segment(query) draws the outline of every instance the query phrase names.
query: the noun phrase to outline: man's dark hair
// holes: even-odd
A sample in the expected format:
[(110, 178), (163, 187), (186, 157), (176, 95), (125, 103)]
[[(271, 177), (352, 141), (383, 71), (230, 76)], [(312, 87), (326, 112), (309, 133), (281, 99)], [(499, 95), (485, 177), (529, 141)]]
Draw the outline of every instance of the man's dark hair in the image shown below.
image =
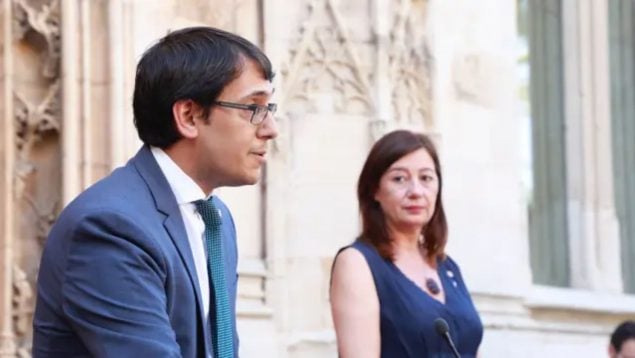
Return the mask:
[(610, 343), (618, 354), (621, 351), (623, 343), (630, 339), (635, 339), (635, 321), (630, 320), (622, 322), (620, 325), (619, 324), (611, 336)]
[(261, 68), (264, 78), (271, 81), (274, 77), (269, 59), (260, 49), (247, 40), (235, 34), (209, 27), (193, 27), (171, 32), (161, 39), (144, 53), (137, 66), (133, 99), (134, 121), (139, 137), (145, 144), (162, 148), (168, 147), (181, 138), (175, 124), (172, 111), (173, 104), (178, 100), (191, 99), (205, 109), (206, 114), (225, 86), (241, 75), (246, 60), (252, 60)]

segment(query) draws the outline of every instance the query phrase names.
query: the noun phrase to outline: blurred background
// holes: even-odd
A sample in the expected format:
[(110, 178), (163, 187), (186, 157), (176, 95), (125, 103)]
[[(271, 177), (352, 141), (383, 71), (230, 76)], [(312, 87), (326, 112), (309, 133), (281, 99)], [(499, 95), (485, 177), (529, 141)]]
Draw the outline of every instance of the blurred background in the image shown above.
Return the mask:
[(365, 156), (376, 138), (395, 128), (407, 128), (431, 134), (440, 149), (445, 182), (444, 197), (450, 228), (448, 252), (460, 265), (486, 328), (480, 357), (605, 357), (609, 334), (618, 322), (635, 315), (635, 6), (632, 0), (95, 0), (2, 0), (0, 14), (0, 136), (0, 357), (29, 357), (36, 277), (43, 242), (59, 211), (82, 190), (126, 161), (140, 146), (132, 121), (131, 98), (136, 63), (145, 49), (168, 31), (186, 26), (209, 25), (237, 32), (261, 46), (275, 65), (280, 136), (274, 143), (263, 180), (258, 186), (219, 190), (235, 215), (240, 249), (238, 314), (242, 357), (336, 357), (336, 346), (328, 299), (330, 269), (335, 251), (353, 241), (360, 227), (354, 187)]

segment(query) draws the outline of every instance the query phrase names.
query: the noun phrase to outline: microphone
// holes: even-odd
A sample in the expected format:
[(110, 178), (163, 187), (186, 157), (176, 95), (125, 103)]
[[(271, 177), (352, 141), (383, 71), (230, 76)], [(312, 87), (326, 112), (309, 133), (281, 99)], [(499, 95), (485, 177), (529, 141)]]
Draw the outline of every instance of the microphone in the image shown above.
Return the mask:
[(460, 358), (460, 355), (457, 350), (453, 342), (449, 333), (449, 327), (447, 322), (442, 318), (437, 318), (434, 322), (435, 330), (436, 328), (437, 333), (443, 337), (450, 347), (453, 353), (456, 358)]

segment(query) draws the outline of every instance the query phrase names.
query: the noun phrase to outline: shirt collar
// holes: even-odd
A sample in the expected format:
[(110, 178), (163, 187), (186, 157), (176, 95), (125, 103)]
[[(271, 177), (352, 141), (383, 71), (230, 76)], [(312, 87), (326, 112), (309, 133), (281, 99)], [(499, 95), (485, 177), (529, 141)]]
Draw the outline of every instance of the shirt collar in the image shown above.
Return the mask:
[(165, 176), (175, 197), (178, 204), (191, 203), (200, 200), (204, 200), (208, 198), (198, 184), (177, 165), (161, 148), (155, 147), (151, 147), (151, 151), (161, 170)]

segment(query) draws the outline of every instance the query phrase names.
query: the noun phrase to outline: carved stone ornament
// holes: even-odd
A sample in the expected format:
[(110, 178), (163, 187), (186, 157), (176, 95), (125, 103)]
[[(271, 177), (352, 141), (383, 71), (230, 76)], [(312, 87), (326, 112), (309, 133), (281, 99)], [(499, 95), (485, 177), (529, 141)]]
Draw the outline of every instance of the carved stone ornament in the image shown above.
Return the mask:
[(17, 40), (23, 39), (28, 32), (32, 30), (44, 39), (47, 47), (47, 54), (44, 59), (44, 65), (41, 73), (46, 77), (50, 79), (57, 78), (59, 74), (60, 59), (61, 53), (60, 30), (60, 19), (59, 0), (38, 1), (18, 0), (13, 0), (14, 7), (13, 28), (14, 39)]
[(31, 349), (35, 275), (33, 259), (39, 255), (38, 247), (42, 244), (54, 219), (59, 201), (59, 188), (49, 184), (49, 189), (41, 190), (52, 180), (51, 175), (58, 175), (56, 165), (46, 160), (55, 156), (53, 151), (59, 151), (59, 140), (61, 108), (60, 55), (60, 17), (59, 0), (12, 0), (12, 35), (14, 41), (12, 54), (15, 66), (11, 90), (14, 112), (14, 143), (16, 150), (13, 171), (13, 208), (16, 212), (14, 229), (10, 238), (13, 264), (11, 281), (6, 282), (12, 304), (8, 315), (12, 320), (8, 338), (4, 340), (1, 354), (13, 357), (31, 357)]
[(30, 357), (31, 345), (31, 339), (25, 337), (30, 332), (33, 313), (33, 304), (34, 292), (27, 277), (26, 273), (21, 270), (17, 264), (13, 265), (13, 310), (14, 332), (19, 338), (17, 345), (17, 357)]
[[(17, 198), (21, 197), (24, 191), (24, 183), (27, 177), (33, 173), (35, 169), (30, 160), (30, 155), (34, 147), (47, 132), (60, 133), (60, 97), (61, 93), (59, 73), (60, 59), (60, 25), (59, 0), (42, 1), (14, 0), (14, 17), (13, 28), (15, 40), (26, 41), (26, 45), (37, 49), (45, 46), (42, 62), (41, 72), (46, 88), (43, 96), (39, 98), (28, 98), (15, 88), (14, 92), (15, 126), (16, 135), (15, 137), (17, 150), (15, 192)], [(33, 36), (27, 36), (30, 32)]]
[(22, 150), (27, 142), (36, 142), (41, 139), (42, 135), (49, 131), (59, 132), (60, 126), (58, 118), (60, 113), (60, 104), (59, 100), (60, 92), (60, 80), (56, 79), (47, 89), (46, 94), (42, 101), (36, 105), (29, 104), (18, 92), (14, 92), (14, 104), (16, 119), (16, 124), (17, 146), (18, 150)]
[(433, 125), (431, 116), (432, 110), (432, 88), (431, 84), (432, 60), (426, 41), (426, 36), (423, 26), (425, 22), (425, 2), (417, 1), (407, 1), (401, 0), (398, 5), (394, 5), (393, 22), (390, 34), (389, 69), (391, 82), (393, 86), (392, 103), (395, 119), (400, 122), (413, 123), (423, 123), (427, 129)]
[(40, 245), (43, 246), (51, 228), (57, 219), (59, 201), (55, 201), (51, 203), (46, 203), (47, 208), (42, 208), (43, 204), (38, 204), (31, 196), (24, 192), (23, 198), (31, 208), (37, 217), (36, 225), (37, 225), (35, 232), (36, 236), (35, 238)]
[(284, 102), (284, 107), (290, 110), (301, 108), (305, 111), (316, 113), (321, 112), (331, 112), (349, 114), (362, 114), (367, 115), (373, 113), (373, 103), (367, 75), (362, 68), (355, 49), (351, 42), (343, 25), (341, 18), (332, 0), (311, 1), (308, 5), (308, 19), (301, 25), (299, 42), (291, 47), (288, 61), (282, 65), (281, 73), (284, 77), (284, 97), (281, 102)]
[(15, 189), (16, 197), (21, 197), (24, 190), (24, 182), (26, 178), (34, 172), (34, 167), (29, 160), (29, 155), (33, 147), (35, 146), (45, 133), (51, 131), (59, 133), (60, 129), (59, 117), (60, 109), (59, 96), (60, 98), (60, 82), (58, 78), (52, 85), (48, 87), (46, 95), (42, 102), (37, 105), (30, 104), (15, 91), (14, 96), (15, 122), (17, 155), (16, 162), (16, 185)]

